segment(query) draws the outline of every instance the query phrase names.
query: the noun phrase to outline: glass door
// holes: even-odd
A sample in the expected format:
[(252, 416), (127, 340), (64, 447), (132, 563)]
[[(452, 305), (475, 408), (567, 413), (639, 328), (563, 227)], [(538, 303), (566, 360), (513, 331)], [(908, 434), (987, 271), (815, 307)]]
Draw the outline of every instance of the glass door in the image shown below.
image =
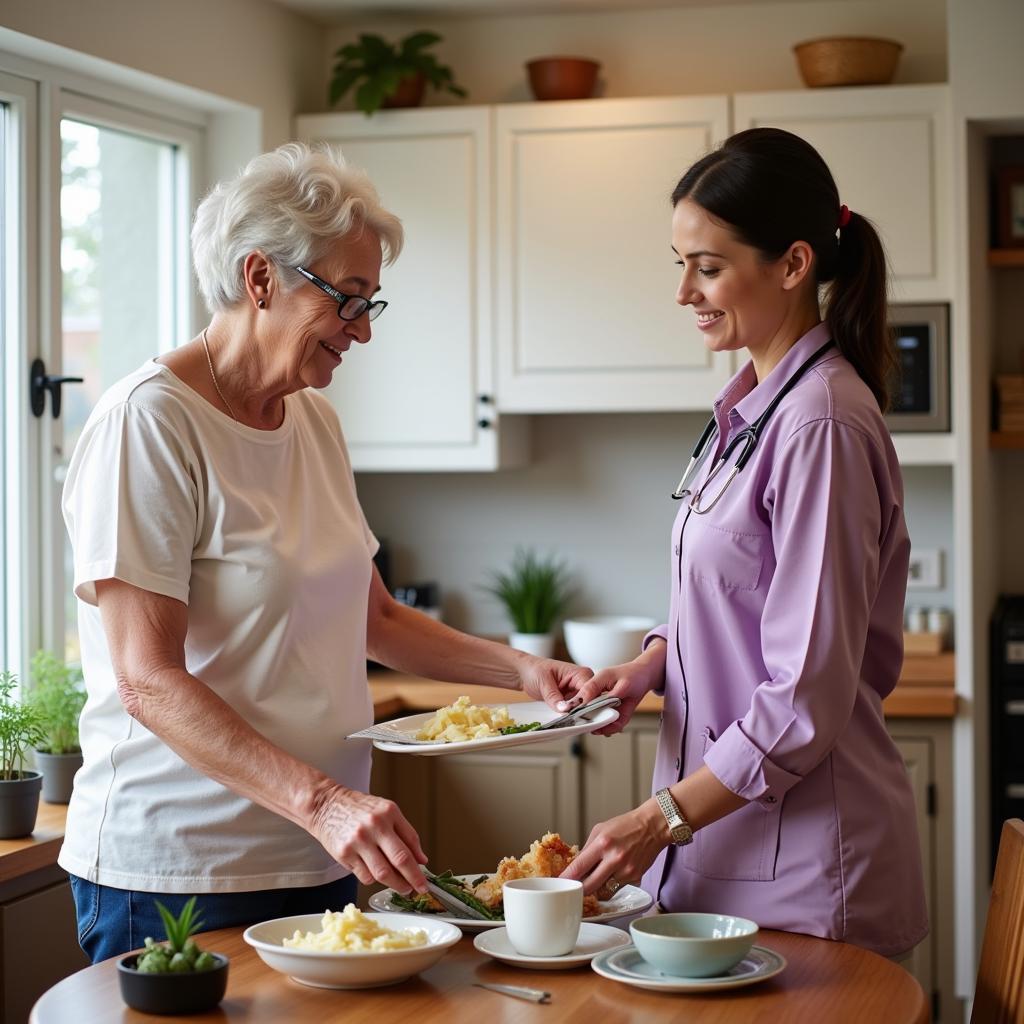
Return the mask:
[(74, 447), (96, 402), (108, 387), (147, 361), (192, 337), (192, 303), (187, 238), (192, 206), (191, 169), (195, 155), (195, 140), (183, 129), (153, 126), (152, 119), (126, 118), (125, 112), (84, 105), (79, 97), (60, 120), (60, 301), (58, 342), (45, 372), (82, 381), (62, 384), (60, 418), (53, 418), (51, 398), (43, 415), (52, 433), (52, 444), (45, 447), (43, 479), (54, 482), (48, 500), (53, 551), (63, 553), (50, 564), (52, 600), (44, 600), (44, 627), (49, 647), (69, 661), (79, 661), (76, 599), (73, 593), (72, 554), (60, 510), (62, 484)]

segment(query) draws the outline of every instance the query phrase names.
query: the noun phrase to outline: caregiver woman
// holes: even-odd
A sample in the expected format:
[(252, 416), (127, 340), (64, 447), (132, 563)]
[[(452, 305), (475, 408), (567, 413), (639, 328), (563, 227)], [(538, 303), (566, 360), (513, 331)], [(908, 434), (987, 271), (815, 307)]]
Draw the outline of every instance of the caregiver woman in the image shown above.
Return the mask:
[(418, 865), (426, 859), (414, 831), (395, 803), (369, 795), (370, 743), (345, 737), (373, 722), (365, 658), (442, 679), (494, 683), (556, 703), (562, 686), (592, 673), (458, 633), (391, 600), (371, 562), (378, 546), (360, 510), (338, 417), (318, 389), (326, 388), (352, 344), (365, 344), (386, 302), (377, 297), (383, 255), (393, 261), (403, 243), (400, 222), (382, 207), (370, 182), (333, 153), (291, 144), (253, 160), (240, 176), (217, 187), (198, 207), (192, 237), (196, 276), (213, 317), (198, 336), (112, 385), (94, 409), (73, 455), (63, 496), (72, 547), (87, 700), (80, 727), (84, 764), (76, 779), (59, 863), (71, 873), (81, 944), (94, 961), (139, 947), (147, 935), (163, 935), (154, 897), (175, 911), (194, 893), (207, 929), (342, 907), (355, 897), (356, 881), (380, 881), (403, 892), (426, 887)]
[[(735, 135), (688, 170), (673, 192), (672, 244), (682, 271), (676, 302), (691, 309), (711, 351), (747, 350), (750, 359), (717, 397), (705, 457), (680, 502), (671, 538), (670, 622), (652, 632), (637, 660), (601, 672), (581, 688), (581, 698), (608, 688), (623, 698), (617, 732), (647, 691), (664, 691), (664, 710), (651, 799), (635, 810), (597, 826), (566, 876), (584, 879), (586, 889), (640, 879), (664, 911), (704, 911), (752, 917), (759, 925), (847, 941), (893, 957), (907, 952), (928, 933), (913, 797), (904, 765), (883, 721), (882, 700), (896, 685), (902, 662), (902, 618), (909, 554), (899, 463), (882, 417), (894, 351), (886, 323), (886, 265), (878, 236), (868, 220), (843, 206), (828, 167), (810, 144), (784, 131), (764, 127)], [(733, 449), (718, 473), (712, 468), (733, 438), (765, 416), (763, 433), (744, 467), (729, 481), (744, 445)], [(824, 317), (819, 306), (820, 285), (828, 286)]]

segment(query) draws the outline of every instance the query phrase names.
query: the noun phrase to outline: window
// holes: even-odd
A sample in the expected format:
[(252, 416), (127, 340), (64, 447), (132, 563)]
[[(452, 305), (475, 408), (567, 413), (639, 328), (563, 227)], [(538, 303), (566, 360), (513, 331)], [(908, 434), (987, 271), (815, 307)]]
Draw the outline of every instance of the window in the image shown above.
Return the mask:
[[(191, 281), (188, 242), (189, 223), (197, 195), (207, 115), (129, 89), (0, 53), (0, 341), (0, 398), (0, 668), (10, 668), (24, 679), (31, 654), (41, 646), (76, 661), (79, 653), (69, 548), (60, 507), (63, 478), (77, 439), (98, 397), (118, 378), (194, 335), (194, 312), (198, 305)], [(52, 397), (46, 393), (41, 416), (31, 410), (29, 369), (39, 359), (47, 377), (83, 377), (82, 384), (62, 384), (60, 416), (54, 418)], [(54, 115), (39, 118), (41, 108)]]

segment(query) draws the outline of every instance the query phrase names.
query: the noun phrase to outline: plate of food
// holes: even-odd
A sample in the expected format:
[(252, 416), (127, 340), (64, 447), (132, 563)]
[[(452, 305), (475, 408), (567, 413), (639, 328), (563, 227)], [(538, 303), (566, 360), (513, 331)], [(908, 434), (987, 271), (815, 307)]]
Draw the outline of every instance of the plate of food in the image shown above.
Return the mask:
[[(563, 716), (540, 700), (506, 705), (473, 705), (469, 697), (461, 696), (452, 704), (435, 711), (408, 716), (383, 723), (355, 734), (349, 738), (371, 737), (376, 748), (386, 752), (437, 755), (514, 746), (565, 738), (591, 732), (617, 720), (618, 710), (608, 704), (583, 713), (567, 724), (546, 728), (547, 724)], [(603, 699), (617, 704), (619, 700), (604, 695)]]
[[(506, 881), (531, 877), (557, 877), (578, 853), (578, 847), (566, 844), (558, 833), (548, 833), (532, 843), (529, 851), (521, 858), (507, 857), (502, 860), (494, 873), (465, 874), (459, 875), (447, 872), (433, 876), (435, 883), (441, 885), (447, 894), (482, 915), (484, 919), (455, 915), (431, 894), (402, 896), (391, 889), (385, 889), (369, 896), (369, 905), (372, 910), (384, 913), (409, 914), (454, 924), (468, 933), (503, 926), (502, 887)], [(613, 892), (603, 890), (584, 898), (583, 921), (601, 923), (640, 913), (650, 907), (653, 898), (637, 886), (625, 885)]]

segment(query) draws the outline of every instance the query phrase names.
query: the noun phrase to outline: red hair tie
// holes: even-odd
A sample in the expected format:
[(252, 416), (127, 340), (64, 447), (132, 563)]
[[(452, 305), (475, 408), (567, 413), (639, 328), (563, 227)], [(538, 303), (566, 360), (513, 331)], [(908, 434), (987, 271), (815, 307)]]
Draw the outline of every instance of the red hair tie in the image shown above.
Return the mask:
[(841, 205), (840, 210), (838, 224), (838, 228), (841, 229), (847, 226), (851, 217), (851, 213), (846, 205)]

